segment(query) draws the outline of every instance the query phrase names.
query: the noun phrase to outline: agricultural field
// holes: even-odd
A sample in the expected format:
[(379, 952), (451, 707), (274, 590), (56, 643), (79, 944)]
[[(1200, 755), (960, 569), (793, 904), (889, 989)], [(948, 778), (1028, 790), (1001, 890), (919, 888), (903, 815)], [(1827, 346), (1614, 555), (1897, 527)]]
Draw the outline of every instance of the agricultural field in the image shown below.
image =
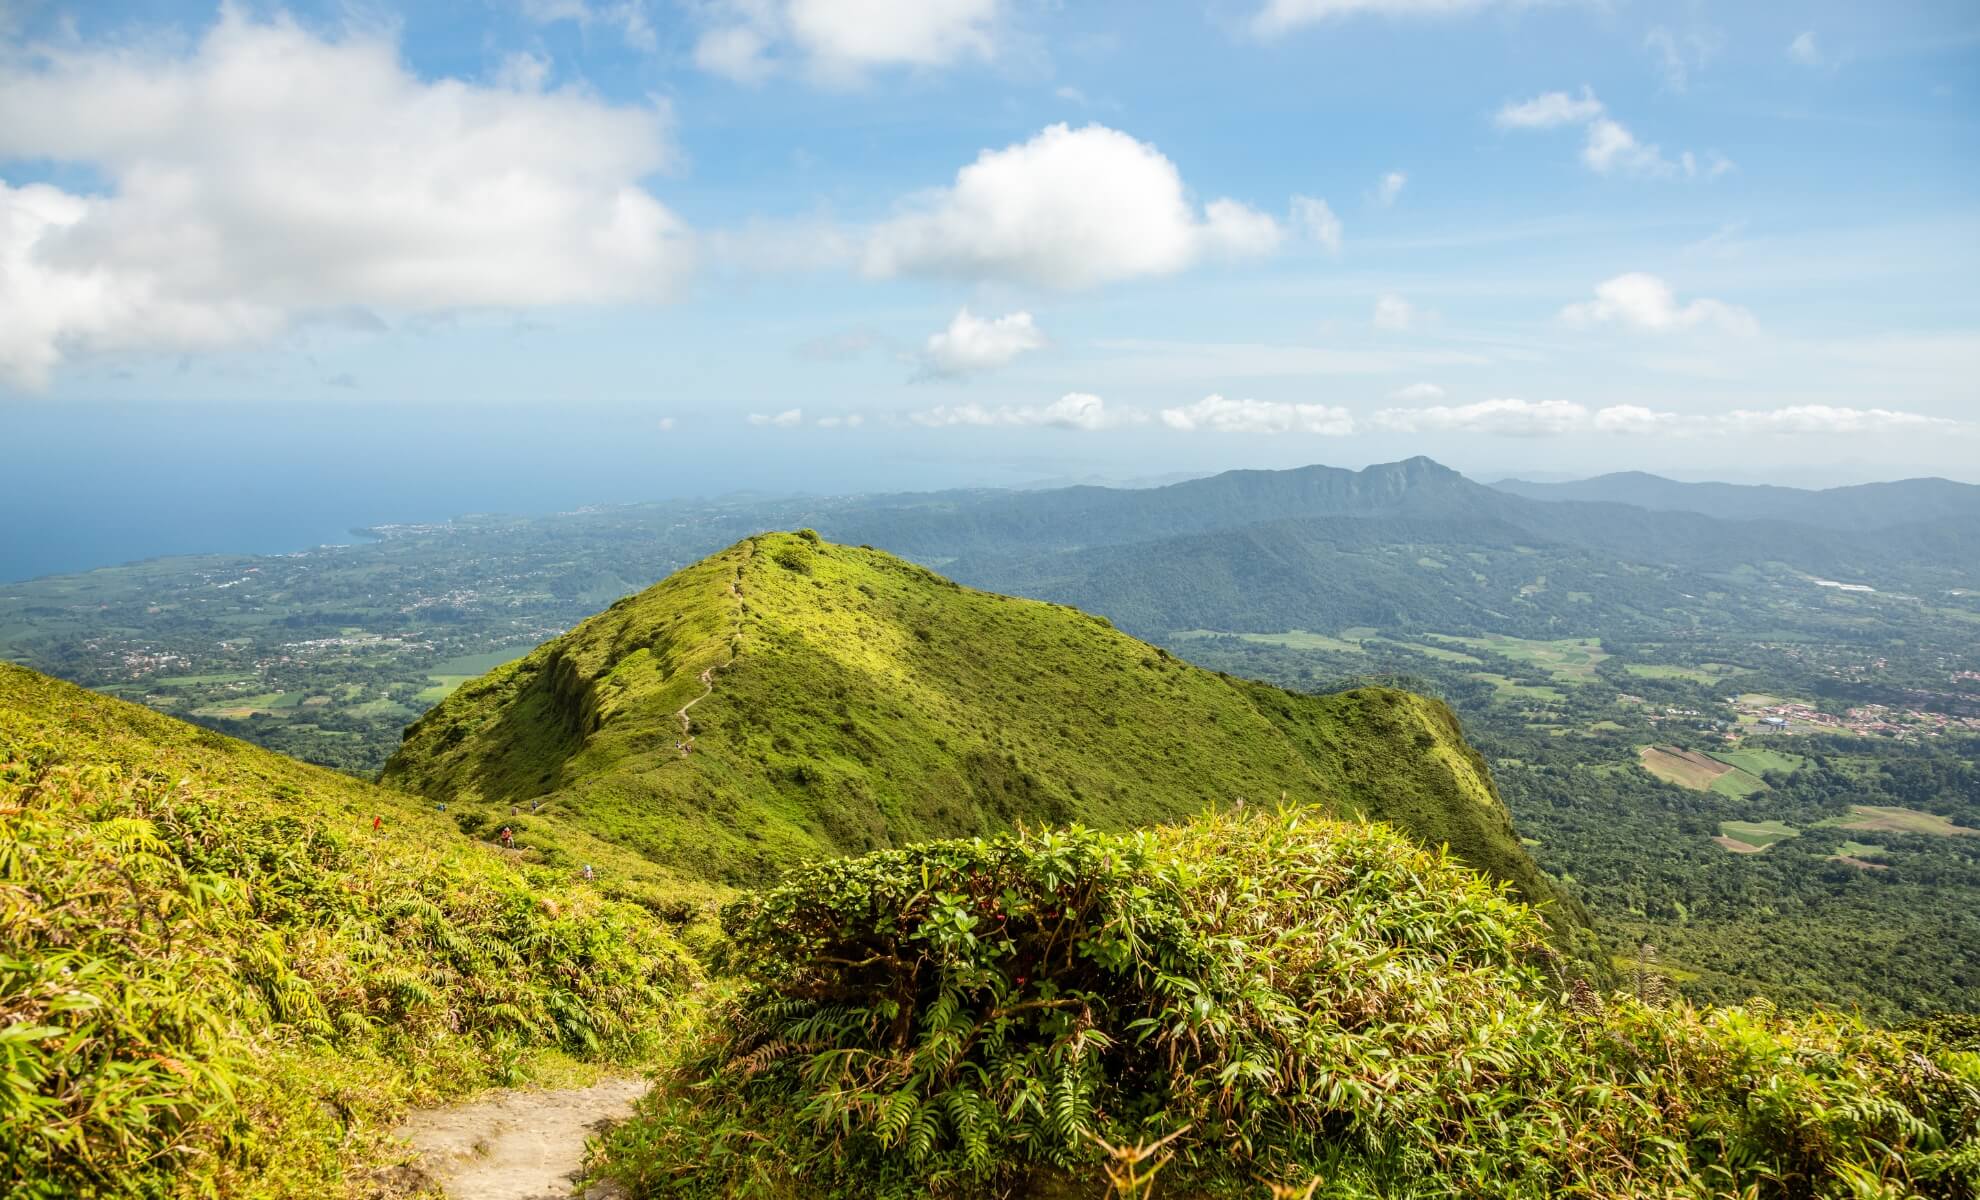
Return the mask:
[(1731, 753), (1708, 753), (1665, 745), (1641, 747), (1639, 760), (1644, 769), (1657, 778), (1692, 790), (1707, 791), (1736, 798), (1767, 790), (1765, 782), (1733, 759)]
[(518, 646), (476, 654), (459, 655), (436, 664), (427, 677), (432, 684), (418, 692), (412, 697), (417, 703), (429, 705), (437, 703), (466, 682), (527, 654), (532, 646)]
[(1725, 663), (1708, 662), (1692, 665), (1629, 663), (1623, 669), (1637, 678), (1660, 680), (1682, 680), (1706, 686), (1711, 686), (1732, 675), (1743, 672), (1745, 668)]
[(1729, 820), (1720, 823), (1720, 834), (1712, 839), (1716, 844), (1735, 853), (1758, 853), (1781, 841), (1798, 836), (1800, 831), (1778, 820), (1758, 822)]
[(1822, 824), (1845, 829), (1912, 834), (1940, 837), (1980, 836), (1980, 830), (1958, 825), (1942, 816), (1906, 808), (1852, 804), (1850, 816), (1829, 819)]
[(1713, 752), (1713, 757), (1723, 762), (1728, 763), (1756, 777), (1761, 776), (1768, 772), (1792, 773), (1806, 766), (1808, 760), (1802, 756), (1753, 745), (1749, 742), (1736, 749)]
[(1557, 681), (1569, 684), (1591, 682), (1596, 678), (1596, 667), (1610, 656), (1602, 649), (1600, 638), (1586, 637), (1540, 641), (1501, 635), (1489, 635), (1481, 637), (1442, 636), (1438, 640), (1491, 653), (1536, 668), (1554, 677)]

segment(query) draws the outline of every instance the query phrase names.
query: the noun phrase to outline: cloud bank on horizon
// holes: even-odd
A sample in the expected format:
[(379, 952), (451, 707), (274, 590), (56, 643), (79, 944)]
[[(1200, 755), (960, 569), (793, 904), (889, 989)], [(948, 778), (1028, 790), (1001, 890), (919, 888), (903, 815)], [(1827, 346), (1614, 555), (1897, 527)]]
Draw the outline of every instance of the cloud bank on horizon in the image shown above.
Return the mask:
[[(544, 363), (572, 361), (563, 403), (651, 394), (669, 433), (725, 421), (767, 430), (838, 429), (876, 440), (966, 428), (1007, 440), (1062, 429), (1158, 447), (1224, 434), (1367, 441), (1373, 456), (1408, 439), (1746, 440), (1905, 456), (1967, 446), (1980, 391), (1980, 54), (1955, 5), (1924, 3), (1875, 23), (1847, 5), (1672, 18), (1640, 28), (1583, 7), (1480, 0), (1276, 0), (1110, 28), (1086, 10), (983, 0), (495, 0), (481, 29), (410, 6), (387, 20), (354, 18), (328, 0), (267, 8), (188, 3), (29, 7), (0, 23), (0, 403), (178, 396), (419, 403), (453, 365), (488, 405), (540, 404)], [(1370, 104), (1370, 83), (1408, 66), (1424, 85)]]

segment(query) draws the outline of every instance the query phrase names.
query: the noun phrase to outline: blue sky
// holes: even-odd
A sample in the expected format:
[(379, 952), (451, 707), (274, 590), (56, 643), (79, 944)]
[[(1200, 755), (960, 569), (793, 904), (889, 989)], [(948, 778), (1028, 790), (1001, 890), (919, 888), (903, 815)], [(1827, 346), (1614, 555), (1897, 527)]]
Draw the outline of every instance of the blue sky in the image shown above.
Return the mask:
[[(472, 462), (473, 483), (404, 492), (405, 516), (742, 488), (860, 490), (1435, 456), (1478, 476), (1619, 470), (1814, 483), (1980, 472), (1980, 15), (1971, 4), (1500, 3), (1493, 0), (1229, 0), (1145, 4), (996, 0), (448, 0), (420, 5), (0, 2), (0, 420), (41, 445), (31, 484), (40, 513), (170, 432), (178, 487), (311, 485), (392, 496), (381, 463)], [(557, 486), (495, 486), (535, 462)]]

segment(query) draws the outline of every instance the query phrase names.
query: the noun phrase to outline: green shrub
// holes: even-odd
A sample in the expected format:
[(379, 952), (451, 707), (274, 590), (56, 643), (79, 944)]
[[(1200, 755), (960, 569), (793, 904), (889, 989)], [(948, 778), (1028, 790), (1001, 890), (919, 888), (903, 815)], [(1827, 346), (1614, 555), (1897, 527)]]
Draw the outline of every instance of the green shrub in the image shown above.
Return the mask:
[(589, 1060), (642, 1060), (655, 1047), (667, 1012), (693, 977), (693, 966), (644, 912), (542, 872), (515, 871), (490, 852), (458, 842), (445, 818), (401, 797), (225, 740), (215, 747), (183, 725), (11, 669), (0, 672), (0, 1194), (12, 1197), (336, 1196), (356, 1187), (392, 1118), (409, 1103), (516, 1078), (524, 1053), (560, 1052)]
[(1069, 831), (932, 844), (810, 866), (724, 913), (736, 969), (746, 981), (695, 1060), (609, 1140), (609, 1169), (642, 1196), (994, 1195), (1062, 1176), (1091, 1191), (1114, 1148), (1169, 1141), (1161, 1181), (1170, 1194), (1259, 1194), (1260, 1179), (1299, 1190), (1319, 1176), (1326, 1196), (1971, 1196), (1979, 1165), (1980, 1057), (1827, 1015), (1792, 1023), (1765, 1012), (1654, 1007), (1624, 996), (1602, 1002), (1584, 982), (1553, 978), (1538, 917), (1444, 855), (1422, 852), (1385, 828), (1293, 816), (1215, 816), (1131, 836)]

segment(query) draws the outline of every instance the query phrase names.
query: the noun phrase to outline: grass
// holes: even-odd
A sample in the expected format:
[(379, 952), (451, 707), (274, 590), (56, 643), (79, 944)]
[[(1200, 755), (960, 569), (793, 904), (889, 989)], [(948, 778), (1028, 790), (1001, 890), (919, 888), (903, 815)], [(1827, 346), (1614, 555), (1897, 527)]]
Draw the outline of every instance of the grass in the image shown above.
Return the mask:
[[(1201, 670), (1069, 607), (973, 591), (886, 553), (766, 533), (681, 571), (523, 658), (460, 688), (411, 728), (385, 779), (496, 821), (511, 806), (540, 805), (531, 834), (555, 843), (560, 830), (578, 827), (684, 876), (731, 887), (762, 881), (807, 858), (1074, 820), (1119, 830), (1176, 819), (1220, 802), (1316, 804), (1334, 813), (1381, 816), (1545, 898), (1553, 891), (1520, 848), (1487, 772), (1442, 704), (1400, 692), (1371, 688), (1325, 697), (1294, 694)], [(683, 756), (680, 710), (690, 703), (692, 751)]]
[(0, 666), (0, 1122), (0, 1194), (25, 1197), (338, 1196), (370, 1193), (370, 1168), (395, 1155), (386, 1133), (405, 1107), (494, 1083), (517, 1083), (563, 1056), (599, 1061), (643, 1062), (663, 1041), (668, 1007), (697, 971), (651, 915), (572, 878), (471, 844), (424, 801), (304, 764), (18, 668)]
[(1660, 680), (1682, 680), (1709, 686), (1743, 669), (1727, 664), (1708, 663), (1691, 666), (1664, 664), (1633, 664), (1625, 664), (1624, 670), (1635, 677)]
[(1962, 836), (1980, 836), (1980, 830), (1957, 825), (1945, 817), (1908, 808), (1861, 805), (1852, 805), (1849, 816), (1826, 819), (1820, 824), (1839, 828), (1914, 834), (1943, 837)]
[(1807, 766), (1807, 760), (1801, 756), (1749, 744), (1735, 750), (1712, 751), (1712, 757), (1738, 768), (1755, 777), (1771, 772), (1791, 774)]
[(1791, 826), (1777, 820), (1758, 822), (1729, 820), (1720, 823), (1720, 837), (1714, 840), (1729, 849), (1737, 848), (1725, 845), (1729, 840), (1754, 851), (1764, 850), (1781, 841), (1798, 836), (1800, 831)]
[(1274, 645), (1296, 650), (1362, 654), (1366, 652), (1358, 641), (1300, 630), (1277, 633), (1241, 633), (1233, 634), (1204, 630), (1189, 630), (1173, 634), (1177, 639), (1196, 639), (1212, 637), (1236, 637), (1255, 644)]
[(1502, 635), (1471, 637), (1440, 635), (1439, 640), (1494, 653), (1545, 672), (1561, 683), (1576, 684), (1591, 682), (1596, 679), (1595, 667), (1610, 656), (1601, 649), (1600, 639), (1591, 637), (1548, 640), (1531, 640)]

